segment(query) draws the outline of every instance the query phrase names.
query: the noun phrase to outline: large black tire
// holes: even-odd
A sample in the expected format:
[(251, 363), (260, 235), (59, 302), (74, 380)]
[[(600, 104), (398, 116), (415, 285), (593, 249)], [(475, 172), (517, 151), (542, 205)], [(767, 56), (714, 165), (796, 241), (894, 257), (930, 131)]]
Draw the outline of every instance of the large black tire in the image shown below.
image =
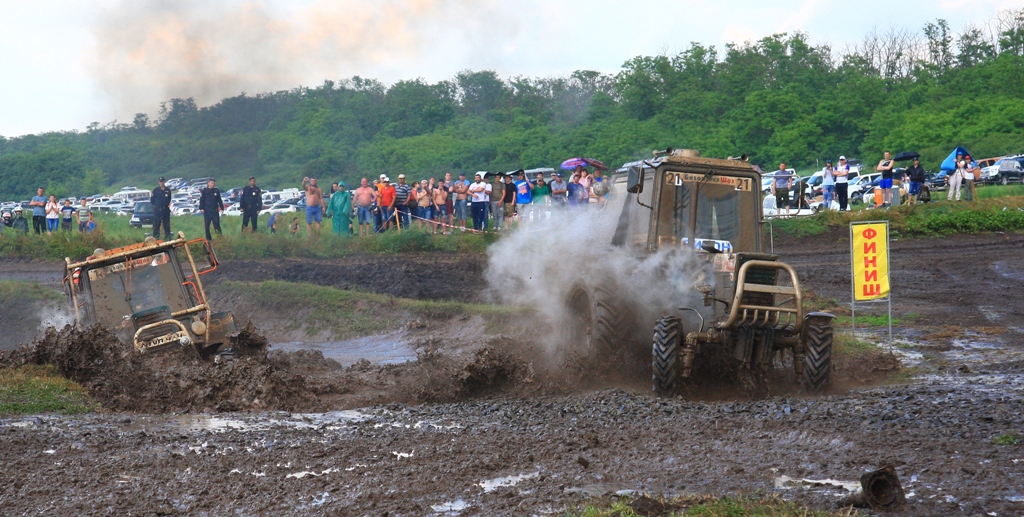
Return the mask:
[(680, 362), (679, 357), (682, 328), (680, 318), (669, 316), (660, 319), (655, 328), (652, 349), (652, 377), (654, 392), (661, 394), (671, 394), (676, 388), (678, 383)]
[(570, 290), (566, 305), (569, 314), (566, 337), (560, 354), (563, 360), (574, 359), (592, 364), (613, 364), (618, 359), (622, 359), (634, 326), (635, 318), (630, 310), (619, 303), (611, 292), (601, 287), (589, 288), (577, 286)]
[(805, 358), (802, 380), (806, 390), (812, 394), (826, 390), (831, 380), (832, 360), (833, 332), (831, 317), (811, 316), (805, 322), (805, 327), (803, 335), (804, 340)]

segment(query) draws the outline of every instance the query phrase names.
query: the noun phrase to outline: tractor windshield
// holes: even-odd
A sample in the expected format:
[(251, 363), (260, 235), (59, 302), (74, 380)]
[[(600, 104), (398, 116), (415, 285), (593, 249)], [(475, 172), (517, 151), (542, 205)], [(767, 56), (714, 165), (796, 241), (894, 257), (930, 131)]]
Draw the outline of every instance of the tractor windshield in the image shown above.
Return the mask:
[(712, 175), (667, 171), (661, 188), (659, 218), (657, 226), (658, 246), (688, 244), (698, 239), (730, 242), (732, 251), (757, 251), (756, 234), (758, 229), (756, 207), (757, 199), (752, 179), (743, 177)]
[[(114, 326), (121, 324), (125, 317), (137, 312), (162, 306), (167, 306), (174, 312), (188, 307), (175, 272), (175, 266), (168, 252), (164, 251), (157, 254), (130, 259), (105, 266), (93, 268), (87, 272), (94, 303), (94, 312), (98, 323)], [(166, 289), (172, 286), (176, 288)]]

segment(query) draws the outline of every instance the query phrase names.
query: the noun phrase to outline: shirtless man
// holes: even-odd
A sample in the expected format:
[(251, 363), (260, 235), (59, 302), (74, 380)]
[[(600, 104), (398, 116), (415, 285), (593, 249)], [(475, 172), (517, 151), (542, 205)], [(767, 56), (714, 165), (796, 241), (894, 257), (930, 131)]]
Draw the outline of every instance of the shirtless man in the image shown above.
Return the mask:
[(373, 226), (373, 216), (372, 207), (375, 200), (376, 190), (369, 186), (368, 178), (362, 178), (359, 186), (354, 192), (354, 202), (357, 209), (357, 221), (359, 228), (359, 236), (368, 236), (372, 234)]
[[(446, 222), (448, 217), (447, 205), (448, 195), (447, 187), (443, 183), (439, 183), (432, 189), (432, 200), (434, 209), (435, 221), (433, 231), (436, 235), (438, 231), (438, 227)], [(441, 227), (442, 234), (445, 232), (445, 228)]]
[(314, 178), (304, 177), (302, 186), (305, 191), (307, 231), (307, 237), (311, 237), (313, 224), (315, 224), (318, 234), (321, 228), (322, 217), (325, 210), (325, 204), (322, 191), (316, 184), (317, 180)]
[(459, 174), (459, 180), (455, 182), (451, 190), (455, 195), (455, 218), (460, 224), (461, 229), (465, 231), (468, 206), (469, 188), (470, 184), (466, 178), (466, 174), (463, 172)]

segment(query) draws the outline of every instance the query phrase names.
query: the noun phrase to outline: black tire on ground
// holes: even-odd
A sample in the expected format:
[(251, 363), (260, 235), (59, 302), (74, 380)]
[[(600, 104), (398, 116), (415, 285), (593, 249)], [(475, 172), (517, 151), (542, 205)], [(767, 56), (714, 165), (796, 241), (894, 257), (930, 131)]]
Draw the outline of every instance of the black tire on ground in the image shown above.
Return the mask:
[(577, 286), (570, 290), (566, 305), (569, 312), (569, 320), (568, 331), (562, 351), (563, 360), (572, 355), (578, 359), (592, 364), (611, 363), (617, 359), (621, 359), (634, 326), (633, 313), (616, 300), (611, 292), (601, 287), (589, 288)]
[(804, 336), (805, 359), (802, 380), (806, 390), (811, 393), (821, 392), (827, 388), (831, 380), (832, 360), (833, 331), (831, 317), (817, 316), (810, 316), (805, 323)]
[(678, 384), (680, 363), (679, 356), (682, 332), (682, 326), (679, 318), (668, 316), (660, 319), (655, 327), (652, 349), (652, 377), (654, 392), (661, 394), (669, 394), (675, 390)]

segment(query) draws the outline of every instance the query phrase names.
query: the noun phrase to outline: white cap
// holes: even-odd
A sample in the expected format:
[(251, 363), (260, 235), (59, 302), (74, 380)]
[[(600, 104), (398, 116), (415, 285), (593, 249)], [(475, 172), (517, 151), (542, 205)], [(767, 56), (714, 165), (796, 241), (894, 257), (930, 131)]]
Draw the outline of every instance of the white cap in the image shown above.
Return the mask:
[(386, 174), (381, 174), (379, 179), (381, 180), (385, 180), (387, 178)]
[(840, 155), (839, 160), (846, 160), (846, 157), (845, 156), (841, 156)]
[(407, 177), (403, 174), (399, 174), (398, 178), (401, 179), (403, 179)]

